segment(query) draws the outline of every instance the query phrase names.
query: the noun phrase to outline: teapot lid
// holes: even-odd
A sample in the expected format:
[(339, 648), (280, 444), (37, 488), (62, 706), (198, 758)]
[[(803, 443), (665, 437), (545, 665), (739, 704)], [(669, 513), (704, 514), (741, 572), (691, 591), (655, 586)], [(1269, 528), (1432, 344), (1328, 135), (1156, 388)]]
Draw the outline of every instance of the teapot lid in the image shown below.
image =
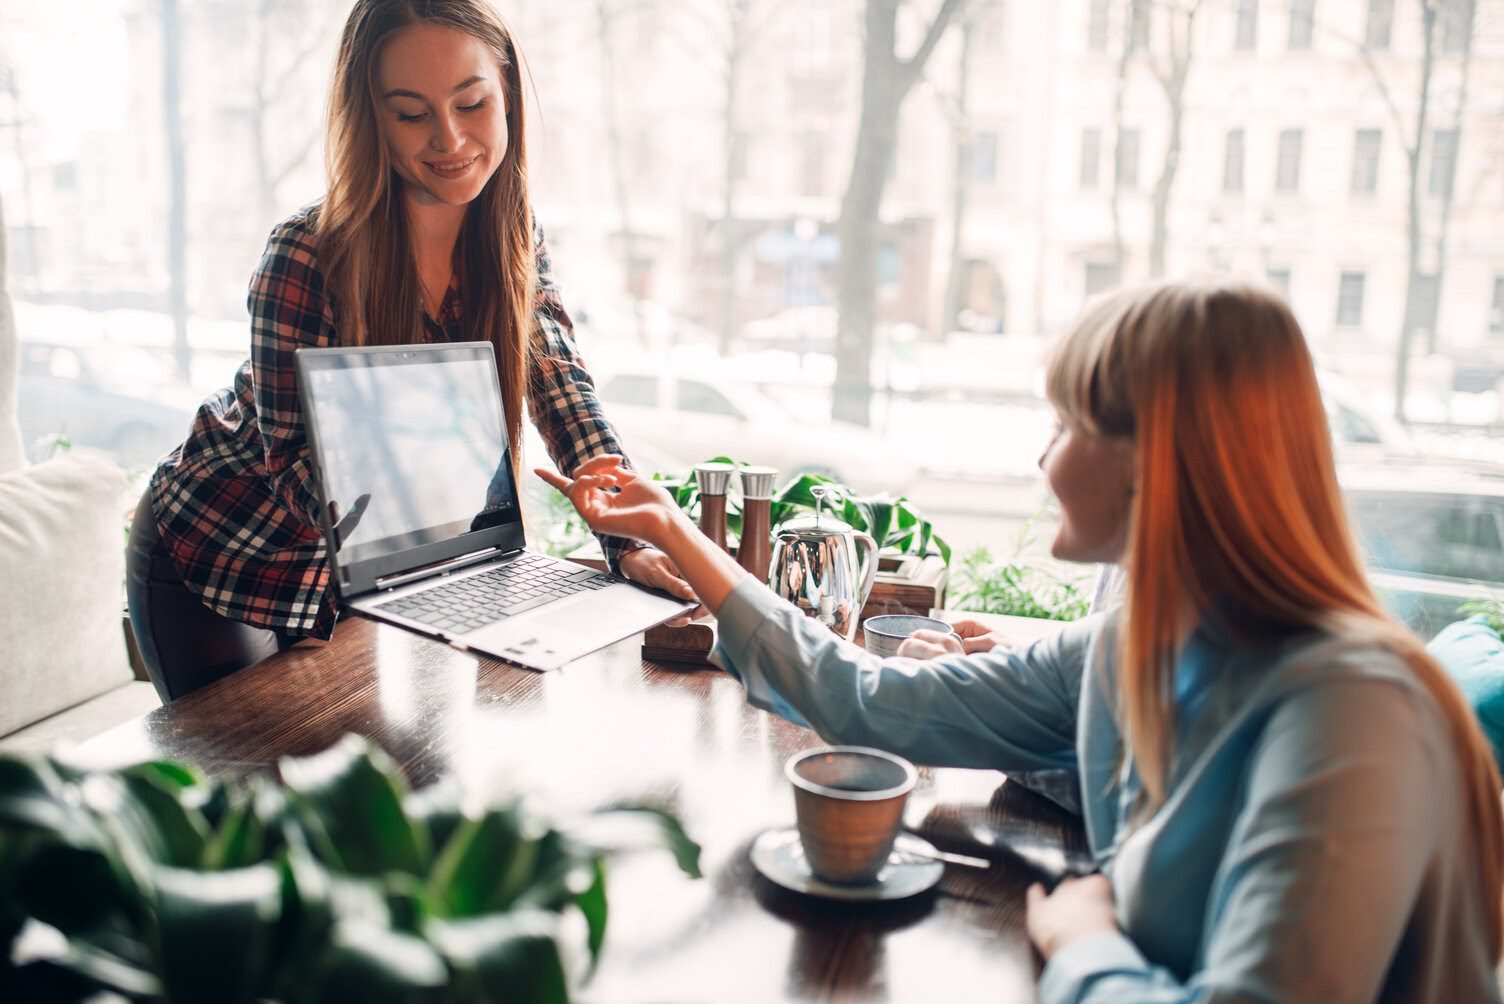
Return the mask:
[(823, 510), (827, 502), (833, 502), (840, 496), (835, 487), (819, 485), (811, 488), (810, 492), (816, 502), (816, 511), (793, 518), (781, 524), (778, 533), (791, 532), (805, 538), (850, 535), (854, 533), (854, 528), (830, 512)]

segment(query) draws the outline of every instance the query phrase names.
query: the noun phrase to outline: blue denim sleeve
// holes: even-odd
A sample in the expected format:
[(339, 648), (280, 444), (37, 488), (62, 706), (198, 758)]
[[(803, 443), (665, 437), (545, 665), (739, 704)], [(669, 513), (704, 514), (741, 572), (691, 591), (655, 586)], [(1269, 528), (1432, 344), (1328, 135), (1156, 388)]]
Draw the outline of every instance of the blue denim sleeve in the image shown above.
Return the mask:
[(718, 613), (719, 641), (711, 660), (742, 681), (750, 703), (810, 727), (828, 741), (877, 746), (927, 765), (1012, 770), (1075, 767), (1077, 710), (1084, 653), (1098, 622), (1085, 620), (1018, 652), (1001, 651), (923, 661), (900, 658), (881, 659), (839, 638), (749, 578), (738, 585)]

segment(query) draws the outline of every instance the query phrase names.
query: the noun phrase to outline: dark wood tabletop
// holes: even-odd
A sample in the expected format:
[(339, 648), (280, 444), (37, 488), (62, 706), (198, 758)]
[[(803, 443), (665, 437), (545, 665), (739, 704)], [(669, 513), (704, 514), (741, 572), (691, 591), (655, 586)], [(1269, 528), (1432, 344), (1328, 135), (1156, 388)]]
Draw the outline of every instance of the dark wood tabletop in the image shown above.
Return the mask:
[(454, 776), (481, 796), (527, 795), (549, 811), (566, 813), (626, 799), (657, 797), (680, 814), (690, 835), (703, 845), (704, 879), (682, 877), (666, 854), (642, 854), (614, 863), (610, 876), (611, 917), (603, 961), (583, 998), (599, 1002), (742, 1001), (1033, 1001), (1038, 966), (1022, 922), (1029, 872), (978, 843), (977, 834), (1006, 834), (1050, 847), (1080, 848), (1084, 841), (1073, 816), (996, 772), (925, 768), (905, 820), (940, 848), (992, 859), (989, 870), (948, 865), (937, 890), (897, 904), (850, 904), (821, 900), (782, 890), (755, 873), (747, 851), (762, 830), (793, 823), (793, 800), (781, 766), (792, 753), (821, 743), (814, 733), (746, 705), (741, 685), (721, 671), (664, 666), (640, 659), (640, 635), (548, 675), (526, 671), (362, 618), (342, 620), (331, 643), (307, 642), (103, 734), (74, 751), (77, 760), (104, 765), (148, 757), (180, 758), (219, 776), (271, 769), (280, 757), (318, 752), (349, 731), (364, 735), (390, 753), (416, 787)]

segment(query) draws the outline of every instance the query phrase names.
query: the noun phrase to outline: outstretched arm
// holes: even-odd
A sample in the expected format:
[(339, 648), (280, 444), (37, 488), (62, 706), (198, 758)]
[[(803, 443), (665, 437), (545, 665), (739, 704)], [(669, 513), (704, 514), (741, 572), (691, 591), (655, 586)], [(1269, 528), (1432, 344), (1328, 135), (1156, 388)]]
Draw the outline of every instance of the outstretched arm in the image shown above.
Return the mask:
[(567, 496), (593, 530), (599, 533), (642, 540), (665, 552), (707, 608), (717, 614), (732, 590), (748, 574), (726, 553), (705, 537), (659, 484), (624, 466), (620, 456), (604, 455), (582, 463), (572, 479), (545, 469), (535, 469), (538, 476)]
[(661, 486), (607, 457), (586, 463), (573, 480), (540, 469), (539, 475), (565, 493), (594, 530), (646, 540), (666, 551), (719, 622), (719, 641), (712, 660), (742, 680), (750, 703), (812, 728), (828, 740), (879, 746), (927, 764), (1005, 769), (1074, 766), (1075, 732), (1085, 648), (1096, 629), (1095, 623), (1073, 625), (1060, 635), (1017, 653), (953, 654), (923, 663), (907, 658), (883, 659), (859, 649), (771, 593), (696, 529)]

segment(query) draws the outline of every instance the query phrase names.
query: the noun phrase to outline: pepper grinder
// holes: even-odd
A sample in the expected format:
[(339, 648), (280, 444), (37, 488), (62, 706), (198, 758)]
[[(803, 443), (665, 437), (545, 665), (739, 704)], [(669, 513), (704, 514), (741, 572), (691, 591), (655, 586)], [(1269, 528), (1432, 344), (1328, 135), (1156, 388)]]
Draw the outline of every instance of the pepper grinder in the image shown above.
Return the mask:
[(748, 571), (760, 582), (767, 582), (771, 558), (770, 547), (771, 534), (770, 521), (771, 497), (778, 471), (770, 467), (746, 466), (740, 472), (743, 498), (742, 517), (742, 530), (737, 558), (739, 565)]
[(706, 462), (695, 467), (695, 474), (700, 494), (700, 530), (722, 550), (727, 550), (726, 530), (727, 493), (731, 476), (736, 469), (730, 464), (715, 462)]

